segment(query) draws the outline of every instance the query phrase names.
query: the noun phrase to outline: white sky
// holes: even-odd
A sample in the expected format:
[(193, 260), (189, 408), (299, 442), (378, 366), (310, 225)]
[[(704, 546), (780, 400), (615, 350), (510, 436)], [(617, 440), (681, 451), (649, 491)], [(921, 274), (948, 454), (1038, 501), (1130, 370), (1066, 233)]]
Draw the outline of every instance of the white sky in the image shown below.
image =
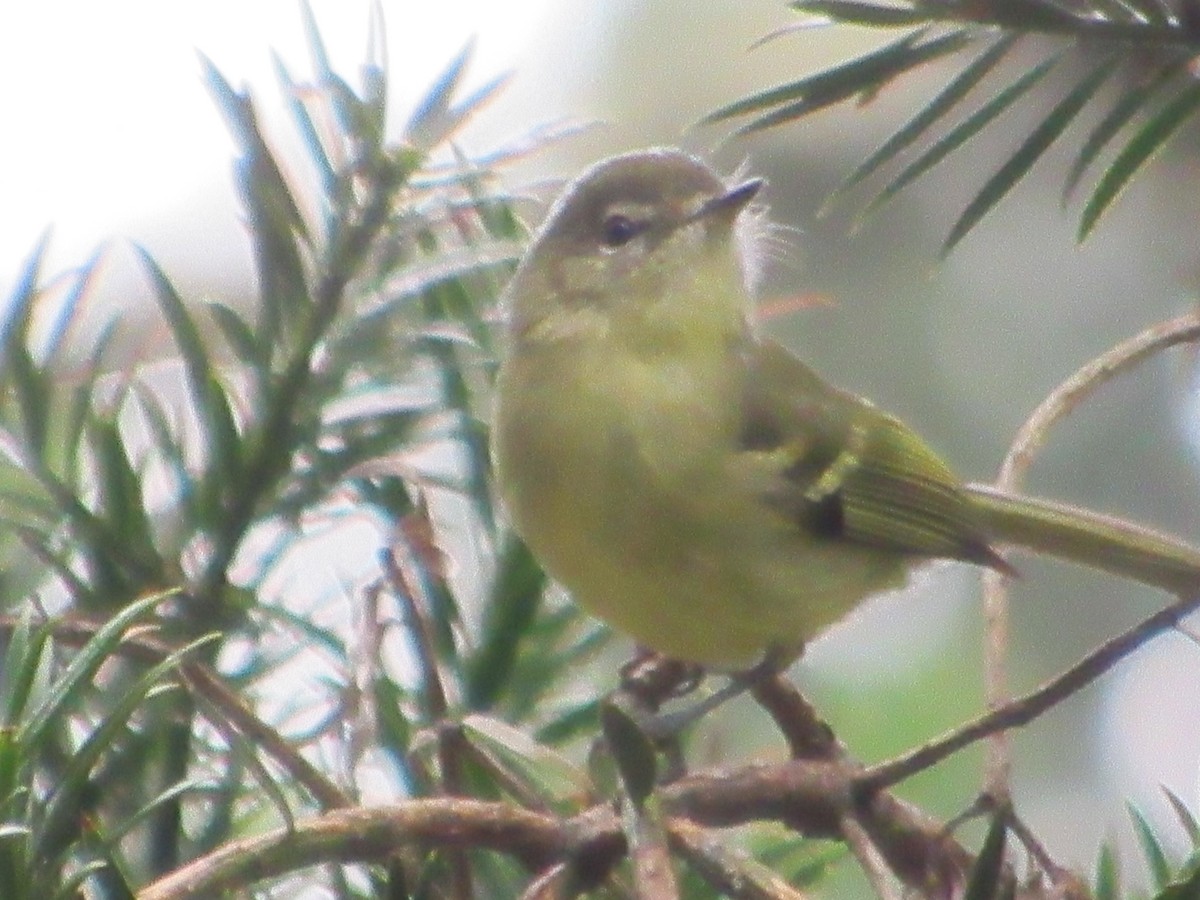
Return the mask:
[[(236, 87), (246, 82), (273, 90), (270, 50), (279, 51), (299, 79), (310, 72), (297, 0), (49, 0), (38, 3), (9, 3), (0, 14), (0, 110), (3, 138), (0, 153), (0, 296), (7, 295), (13, 274), (45, 227), (54, 225), (54, 252), (49, 270), (81, 261), (103, 238), (145, 231), (147, 220), (168, 221), (171, 211), (219, 186), (228, 193), (232, 147), (222, 122), (201, 81), (197, 51), (208, 55)], [(473, 34), (479, 38), (470, 81), (475, 84), (513, 66), (548, 0), (444, 0), (440, 2), (382, 0), (388, 35), (393, 91), (425, 87)], [(312, 0), (313, 9), (336, 68), (353, 77), (366, 51), (368, 0)]]

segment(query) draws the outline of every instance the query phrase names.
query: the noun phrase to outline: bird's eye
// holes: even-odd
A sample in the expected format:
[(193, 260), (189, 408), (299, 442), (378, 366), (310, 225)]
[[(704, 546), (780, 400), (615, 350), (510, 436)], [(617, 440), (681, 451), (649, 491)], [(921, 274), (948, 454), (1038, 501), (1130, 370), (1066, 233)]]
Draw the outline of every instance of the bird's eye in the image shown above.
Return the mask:
[(613, 214), (606, 218), (603, 223), (602, 238), (603, 242), (607, 247), (614, 248), (622, 246), (644, 230), (644, 225), (620, 214)]

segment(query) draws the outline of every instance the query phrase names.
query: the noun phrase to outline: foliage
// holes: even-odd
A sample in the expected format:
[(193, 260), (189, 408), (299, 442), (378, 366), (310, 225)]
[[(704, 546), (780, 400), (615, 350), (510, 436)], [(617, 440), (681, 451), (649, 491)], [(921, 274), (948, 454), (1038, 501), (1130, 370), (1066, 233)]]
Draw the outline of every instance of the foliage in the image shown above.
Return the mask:
[[(1189, 854), (1181, 865), (1175, 866), (1171, 863), (1162, 836), (1158, 835), (1141, 812), (1133, 806), (1129, 806), (1129, 814), (1135, 829), (1146, 866), (1151, 875), (1153, 889), (1152, 900), (1181, 900), (1196, 896), (1200, 889), (1200, 827), (1186, 804), (1171, 791), (1164, 789), (1164, 794), (1189, 844)], [(1123, 896), (1117, 859), (1110, 847), (1104, 846), (1098, 858), (1094, 882), (1095, 900), (1111, 900)]]
[(1081, 212), (1078, 234), (1084, 240), (1134, 175), (1200, 108), (1200, 85), (1193, 75), (1193, 61), (1200, 48), (1200, 10), (1193, 0), (1184, 0), (1175, 7), (1159, 0), (987, 0), (975, 4), (931, 0), (796, 0), (791, 6), (806, 15), (860, 28), (903, 32), (899, 38), (844, 63), (737, 101), (709, 115), (708, 121), (750, 118), (739, 130), (744, 133), (775, 127), (848, 99), (871, 100), (903, 75), (941, 61), (947, 74), (944, 87), (848, 176), (841, 190), (853, 189), (889, 166), (897, 169), (867, 206), (875, 210), (1004, 116), (1011, 133), (1012, 112), (1022, 105), (1036, 109), (1037, 121), (996, 170), (989, 174), (949, 231), (942, 250), (949, 252), (989, 213), (1086, 111), (1097, 110), (1064, 181), (1063, 202), (1068, 203), (1103, 156), (1109, 156), (1093, 182)]
[[(500, 709), (527, 720), (537, 708), (542, 727), (566, 742), (580, 729), (581, 710), (541, 708), (564, 671), (560, 661), (600, 642), (568, 608), (541, 610), (541, 575), (521, 547), (498, 533), (489, 495), (485, 396), (493, 355), (484, 317), (513, 263), (523, 231), (488, 171), (455, 154), (452, 138), (502, 82), (461, 97), (470, 47), (450, 64), (393, 139), (387, 135), (387, 73), (380, 57), (368, 61), (357, 89), (332, 69), (311, 12), (303, 7), (314, 72), (311, 83), (300, 82), (278, 58), (276, 70), (302, 160), (278, 152), (262, 129), (256, 104), (204, 60), (206, 82), (239, 148), (236, 175), (251, 241), (259, 295), (247, 306), (188, 302), (148, 253), (139, 254), (177, 354), (165, 363), (121, 363), (122, 321), (115, 320), (94, 337), (80, 333), (98, 256), (65, 284), (40, 274), (46, 241), (33, 252), (6, 308), (0, 369), (0, 558), (0, 601), (7, 612), (0, 794), (5, 814), (0, 853), (0, 896), (18, 898), (90, 893), (118, 896), (231, 839), (357, 798), (353, 774), (371, 758), (383, 759), (394, 796), (417, 796), (440, 790), (422, 753), (431, 727), (465, 709)], [(335, 529), (350, 509), (374, 523), (380, 556), (400, 560), (354, 602), (369, 608), (327, 626), (300, 615), (273, 587), (311, 535)], [(469, 622), (430, 542), (430, 504), (458, 497), (461, 525), (477, 537), (489, 588), (472, 602), (489, 613)], [(452, 693), (435, 701), (407, 650), (380, 651), (409, 612), (396, 595), (411, 590)], [(323, 672), (322, 695), (301, 729), (286, 726), (296, 664)], [(460, 450), (450, 472), (421, 461), (430, 446)], [(334, 872), (329, 878), (345, 896), (363, 894), (369, 881)], [(494, 735), (488, 720), (480, 718), (467, 734)], [(482, 780), (474, 766), (462, 778)]]

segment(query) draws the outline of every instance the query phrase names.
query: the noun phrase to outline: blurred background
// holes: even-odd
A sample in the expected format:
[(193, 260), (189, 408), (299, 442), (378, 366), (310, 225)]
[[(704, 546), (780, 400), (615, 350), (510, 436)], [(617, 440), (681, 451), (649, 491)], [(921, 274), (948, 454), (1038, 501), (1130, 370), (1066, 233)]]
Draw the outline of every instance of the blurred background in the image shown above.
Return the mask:
[[(549, 124), (572, 122), (591, 126), (506, 170), (512, 188), (533, 198), (524, 211), (534, 225), (561, 180), (608, 153), (654, 144), (682, 144), (728, 172), (740, 166), (767, 177), (771, 219), (788, 225), (787, 252), (771, 262), (761, 290), (765, 301), (801, 299), (770, 319), (767, 327), (836, 383), (871, 397), (915, 426), (969, 479), (991, 479), (1012, 435), (1043, 397), (1082, 363), (1148, 325), (1191, 309), (1199, 277), (1196, 127), (1185, 132), (1131, 187), (1084, 246), (1074, 243), (1079, 204), (1062, 208), (1060, 185), (1083, 132), (1078, 128), (941, 264), (937, 253), (952, 222), (1052, 100), (1054, 81), (877, 214), (857, 221), (869, 193), (854, 194), (817, 213), (838, 183), (940, 86), (937, 68), (895, 84), (865, 107), (844, 106), (747, 139), (693, 123), (720, 105), (836, 62), (882, 39), (871, 32), (841, 28), (804, 29), (751, 48), (763, 35), (798, 21), (781, 0), (693, 3), (680, 0), (445, 2), (417, 6), (384, 1), (392, 91), (398, 120), (468, 38), (478, 41), (470, 85), (511, 69), (512, 81), (468, 131), (467, 154), (484, 153)], [(234, 84), (249, 83), (269, 109), (276, 93), (269, 50), (307, 73), (300, 16), (292, 0), (179, 2), (58, 0), (13, 6), (0, 16), (0, 105), (8, 125), (0, 174), (0, 286), (4, 291), (43, 228), (55, 228), (50, 272), (81, 264), (103, 240), (114, 237), (94, 304), (98, 320), (117, 312), (135, 322), (141, 348), (169, 347), (124, 239), (143, 243), (188, 296), (232, 299), (251, 292), (251, 268), (229, 172), (233, 146), (200, 80), (196, 50), (208, 55)], [(1118, 838), (1127, 864), (1137, 866), (1125, 801), (1134, 803), (1169, 836), (1175, 822), (1159, 788), (1166, 785), (1195, 809), (1200, 803), (1200, 647), (1187, 635), (1163, 635), (1096, 685), (1017, 733), (1016, 807), (1062, 862), (1089, 871), (1101, 840)], [(922, 574), (905, 594), (881, 598), (815, 644), (793, 675), (857, 756), (869, 761), (889, 757), (974, 715), (981, 705), (979, 578), (964, 567), (945, 566)], [(1129, 517), (1200, 542), (1195, 365), (1189, 351), (1176, 351), (1106, 388), (1055, 434), (1033, 469), (1030, 492)], [(1024, 578), (1013, 590), (1013, 676), (1017, 690), (1029, 689), (1164, 603), (1162, 596), (1048, 562), (1019, 559)], [(900, 789), (939, 816), (952, 817), (978, 784), (980, 753), (968, 751)], [(335, 66), (352, 72), (367, 47), (368, 3), (312, 0)], [(768, 733), (745, 729), (739, 705), (708, 727), (702, 751), (715, 757), (779, 756), (784, 750)]]

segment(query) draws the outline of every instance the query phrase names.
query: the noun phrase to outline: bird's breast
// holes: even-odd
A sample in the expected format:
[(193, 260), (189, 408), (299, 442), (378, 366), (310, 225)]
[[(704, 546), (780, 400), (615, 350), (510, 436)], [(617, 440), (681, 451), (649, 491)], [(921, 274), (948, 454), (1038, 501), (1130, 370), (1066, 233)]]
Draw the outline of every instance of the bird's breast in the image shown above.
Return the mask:
[[(501, 371), (495, 437), (498, 477), (506, 507), (515, 526), (549, 570), (569, 587), (597, 554), (609, 552), (630, 557), (670, 553), (683, 506), (696, 502), (713, 482), (737, 435), (730, 415), (737, 408), (729, 361), (705, 364), (664, 353), (645, 355), (559, 349), (513, 355)], [(560, 352), (573, 354), (569, 361), (549, 355)]]

